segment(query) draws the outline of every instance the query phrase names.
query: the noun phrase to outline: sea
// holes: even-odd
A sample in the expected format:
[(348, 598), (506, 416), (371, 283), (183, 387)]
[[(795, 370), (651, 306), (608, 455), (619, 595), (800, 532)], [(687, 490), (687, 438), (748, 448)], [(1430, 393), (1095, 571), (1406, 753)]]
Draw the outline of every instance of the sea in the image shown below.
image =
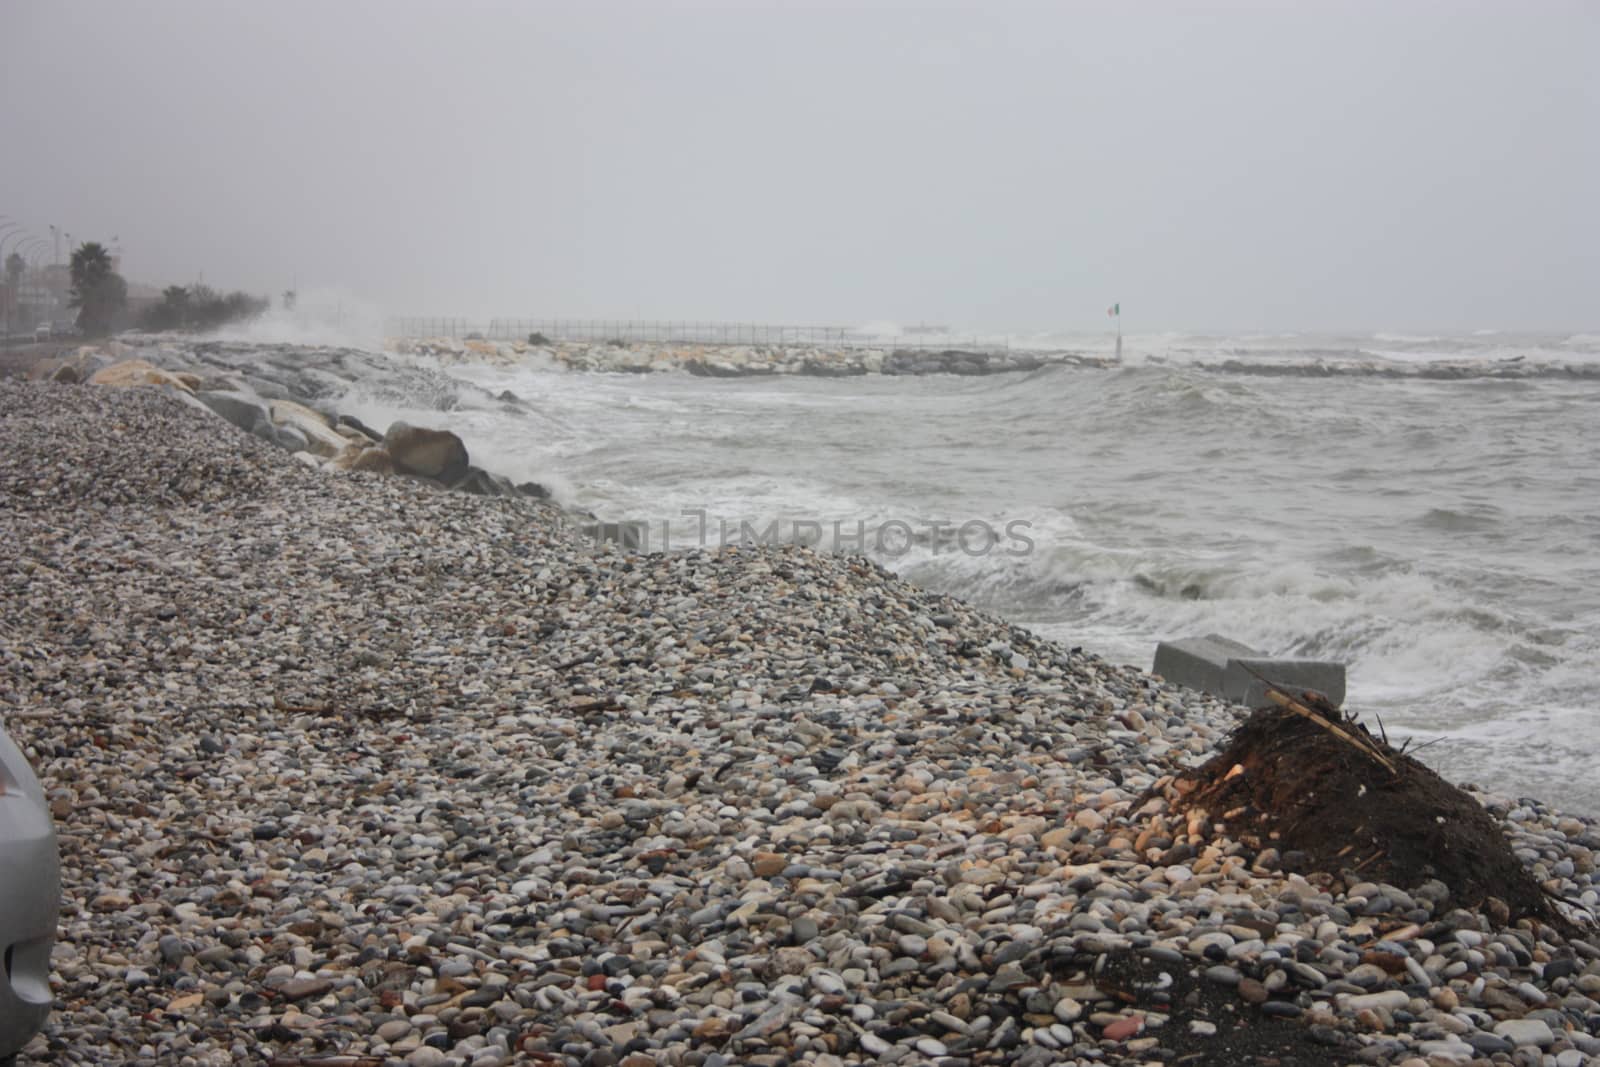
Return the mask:
[[(650, 548), (679, 549), (745, 540), (799, 540), (829, 550), (864, 552), (917, 585), (960, 597), (1061, 643), (1149, 669), (1158, 641), (1217, 632), (1274, 655), (1340, 660), (1348, 665), (1347, 709), (1454, 780), (1600, 815), (1600, 335), (1483, 332), (1469, 335), (1128, 335), (1113, 366), (1061, 366), (997, 376), (712, 379), (681, 374), (569, 373), (540, 358), (521, 366), (451, 365), (446, 372), (495, 394), (509, 389), (523, 403), (465, 403), (447, 415), (360, 384), (339, 405), (380, 428), (396, 418), (455, 429), (482, 467), (549, 485), (566, 505), (645, 524)], [(999, 338), (1008, 346), (1114, 359), (1111, 336), (1033, 334)]]

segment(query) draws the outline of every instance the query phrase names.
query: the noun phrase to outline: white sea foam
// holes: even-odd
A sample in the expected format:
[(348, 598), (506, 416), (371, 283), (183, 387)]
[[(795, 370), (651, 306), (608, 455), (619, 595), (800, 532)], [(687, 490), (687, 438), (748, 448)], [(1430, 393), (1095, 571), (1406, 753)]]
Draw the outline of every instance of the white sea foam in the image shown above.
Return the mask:
[(226, 326), (214, 334), (217, 339), (261, 343), (285, 343), (353, 347), (376, 352), (382, 348), (385, 334), (385, 315), (380, 307), (351, 293), (335, 289), (322, 289), (298, 293), (294, 308), (285, 308), (279, 301), (261, 316), (246, 322)]

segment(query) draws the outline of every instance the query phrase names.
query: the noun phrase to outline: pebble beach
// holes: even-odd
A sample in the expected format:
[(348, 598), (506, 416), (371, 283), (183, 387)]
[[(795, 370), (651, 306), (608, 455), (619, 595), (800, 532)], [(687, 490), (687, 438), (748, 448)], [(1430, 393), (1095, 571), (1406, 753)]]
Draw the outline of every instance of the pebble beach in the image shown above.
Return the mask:
[(1600, 827), (1537, 801), (1476, 793), (1528, 869), (1580, 927), (1576, 934), (1453, 901), (1438, 883), (1396, 887), (1341, 874), (1290, 874), (1275, 849), (1254, 850), (1170, 809), (1175, 776), (1217, 752), (1243, 710), (1079, 651), (900, 580), (865, 559), (776, 546), (639, 554), (584, 538), (570, 515), (548, 500), (449, 492), (414, 479), (314, 467), (163, 389), (0, 381), (0, 718), (39, 772), (60, 834), (64, 886), (53, 1015), (19, 1063), (366, 1067), (933, 1064), (1586, 1064), (1600, 1057), (1600, 944), (1589, 926), (1600, 903)]

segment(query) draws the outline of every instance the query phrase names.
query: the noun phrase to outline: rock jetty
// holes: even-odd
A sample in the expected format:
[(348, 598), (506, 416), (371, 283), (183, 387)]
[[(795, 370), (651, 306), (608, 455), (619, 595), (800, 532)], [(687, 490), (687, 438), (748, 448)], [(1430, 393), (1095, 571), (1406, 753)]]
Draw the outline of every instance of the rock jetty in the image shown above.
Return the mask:
[(568, 370), (619, 373), (684, 373), (706, 377), (734, 378), (784, 375), (846, 377), (869, 375), (912, 376), (939, 374), (973, 376), (1030, 371), (1051, 365), (1102, 367), (1115, 366), (1114, 360), (1068, 352), (1036, 352), (1002, 347), (957, 349), (898, 348), (858, 346), (832, 348), (800, 345), (712, 345), (648, 342), (547, 342), (540, 344), (475, 340), (401, 338), (388, 342), (395, 353), (425, 356), (444, 362), (515, 363), (534, 359)]
[[(36, 765), (60, 830), (65, 898), (55, 956), (56, 1010), (23, 1062), (208, 1067), (245, 1063), (352, 1067), (940, 1064), (1583, 1064), (1600, 1054), (1600, 946), (1489, 902), (1466, 908), (1438, 884), (1389, 885), (1350, 871), (1290, 874), (1288, 857), (1231, 839), (1207, 818), (1169, 807), (1177, 775), (1219, 751), (1238, 709), (1036, 636), (855, 559), (784, 547), (638, 555), (580, 537), (548, 501), (439, 492), (416, 480), (309, 467), (255, 434), (224, 434), (171, 383), (133, 388), (0, 381), (0, 716)], [(1596, 824), (1535, 801), (1474, 794), (1528, 871), (1580, 923), (1600, 907)]]

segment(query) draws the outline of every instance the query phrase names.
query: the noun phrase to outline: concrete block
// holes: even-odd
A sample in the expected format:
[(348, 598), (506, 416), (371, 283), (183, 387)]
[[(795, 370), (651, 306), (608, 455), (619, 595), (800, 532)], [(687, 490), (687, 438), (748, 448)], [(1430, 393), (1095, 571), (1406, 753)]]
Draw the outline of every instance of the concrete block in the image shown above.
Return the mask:
[(1345, 665), (1330, 661), (1273, 658), (1243, 644), (1220, 635), (1212, 634), (1158, 644), (1152, 672), (1172, 683), (1199, 690), (1248, 707), (1256, 707), (1266, 703), (1265, 691), (1269, 683), (1288, 690), (1311, 689), (1319, 691), (1337, 706), (1343, 702), (1345, 695)]
[(1269, 683), (1295, 696), (1295, 690), (1310, 689), (1318, 691), (1335, 706), (1343, 705), (1346, 689), (1346, 675), (1344, 663), (1301, 659), (1241, 658), (1229, 661), (1225, 670), (1222, 695), (1228, 700), (1253, 708), (1269, 703), (1265, 693)]
[(1152, 671), (1172, 683), (1220, 696), (1224, 695), (1224, 682), (1228, 662), (1239, 657), (1256, 658), (1262, 656), (1259, 651), (1220, 635), (1213, 634), (1159, 643)]

